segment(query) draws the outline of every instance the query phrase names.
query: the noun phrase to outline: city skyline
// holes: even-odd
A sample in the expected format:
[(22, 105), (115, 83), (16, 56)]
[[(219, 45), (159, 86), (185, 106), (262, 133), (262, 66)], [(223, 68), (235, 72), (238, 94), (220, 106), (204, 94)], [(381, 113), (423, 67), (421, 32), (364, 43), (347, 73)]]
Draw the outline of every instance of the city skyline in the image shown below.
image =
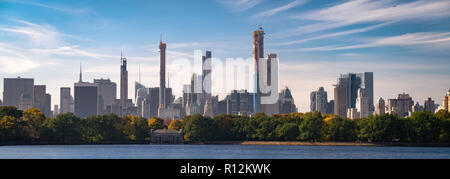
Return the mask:
[[(448, 92), (450, 73), (447, 69), (450, 63), (448, 59), (450, 55), (445, 49), (450, 47), (448, 30), (450, 25), (441, 22), (449, 21), (450, 12), (444, 11), (450, 6), (448, 1), (397, 1), (393, 3), (389, 1), (340, 1), (336, 3), (325, 2), (319, 5), (311, 1), (283, 1), (271, 2), (260, 0), (234, 1), (217, 1), (198, 1), (186, 4), (197, 12), (177, 20), (182, 14), (176, 13), (178, 6), (173, 9), (167, 5), (159, 3), (138, 2), (119, 7), (131, 13), (120, 17), (109, 12), (118, 8), (118, 1), (100, 9), (101, 2), (85, 3), (50, 1), (43, 3), (36, 1), (1, 1), (5, 8), (0, 8), (0, 12), (5, 12), (0, 18), (5, 20), (0, 25), (0, 71), (2, 78), (34, 78), (36, 85), (47, 85), (47, 93), (52, 94), (52, 104), (59, 104), (59, 87), (72, 87), (74, 82), (78, 81), (78, 63), (83, 62), (83, 79), (92, 83), (94, 79), (107, 78), (116, 83), (120, 82), (119, 53), (122, 49), (128, 60), (128, 86), (132, 87), (138, 79), (138, 65), (141, 66), (142, 83), (149, 87), (158, 87), (158, 73), (159, 61), (158, 42), (162, 31), (167, 42), (167, 64), (174, 58), (183, 57), (192, 60), (194, 49), (210, 50), (222, 60), (228, 57), (240, 57), (249, 58), (252, 54), (251, 32), (261, 23), (266, 32), (265, 54), (277, 53), (280, 59), (280, 90), (287, 86), (291, 89), (300, 112), (309, 111), (309, 98), (310, 92), (322, 86), (329, 92), (329, 99), (333, 98), (333, 86), (338, 75), (351, 72), (374, 72), (374, 99), (390, 99), (403, 92), (411, 94), (414, 101), (423, 101), (430, 97), (441, 105), (442, 94)], [(334, 10), (344, 11), (363, 6), (361, 13), (373, 14), (377, 10), (382, 10), (388, 14), (379, 16), (373, 19), (362, 18), (351, 21), (340, 16), (334, 17), (326, 16)], [(177, 98), (182, 96), (182, 84), (169, 84)], [(417, 9), (417, 14), (401, 11), (406, 8)], [(296, 31), (291, 29), (301, 24), (305, 31)], [(218, 11), (211, 17), (205, 16), (209, 11)], [(299, 22), (292, 22), (299, 18), (298, 14), (306, 15)], [(135, 96), (134, 91), (131, 87), (127, 96)], [(148, 23), (146, 17), (153, 17), (154, 23)], [(169, 12), (167, 16), (154, 14)], [(184, 84), (188, 84), (190, 79), (186, 78)], [(222, 20), (223, 25), (214, 21)], [(92, 24), (92, 29), (84, 29)], [(412, 31), (409, 27), (419, 27)], [(63, 17), (50, 17), (57, 14)], [(170, 78), (170, 68), (167, 72)]]

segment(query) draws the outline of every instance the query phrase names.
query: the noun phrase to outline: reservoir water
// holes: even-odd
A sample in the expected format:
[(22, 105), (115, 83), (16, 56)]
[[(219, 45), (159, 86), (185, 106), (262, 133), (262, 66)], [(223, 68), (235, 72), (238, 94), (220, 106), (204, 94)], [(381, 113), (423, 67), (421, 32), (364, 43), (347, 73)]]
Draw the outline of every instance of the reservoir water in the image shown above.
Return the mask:
[(297, 146), (265, 145), (31, 145), (29, 146), (0, 146), (0, 159), (450, 159), (450, 147), (391, 147), (359, 146)]

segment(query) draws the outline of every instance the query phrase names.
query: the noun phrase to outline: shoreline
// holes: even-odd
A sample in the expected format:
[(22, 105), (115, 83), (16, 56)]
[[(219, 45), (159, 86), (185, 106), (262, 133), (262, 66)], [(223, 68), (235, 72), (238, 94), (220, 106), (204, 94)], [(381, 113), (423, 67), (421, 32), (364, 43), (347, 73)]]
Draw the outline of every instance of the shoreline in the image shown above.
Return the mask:
[(203, 145), (273, 145), (296, 146), (375, 146), (379, 147), (384, 146), (392, 146), (415, 147), (450, 147), (450, 143), (399, 143), (391, 142), (379, 143), (357, 142), (313, 142), (293, 141), (218, 141), (214, 142), (194, 143), (190, 144)]
[[(213, 141), (211, 142), (184, 142), (185, 145), (268, 145), (291, 146), (371, 146), (375, 147), (388, 146), (413, 147), (450, 147), (450, 143), (401, 143), (391, 142), (379, 143), (357, 142), (315, 142), (293, 141)], [(152, 144), (148, 141), (136, 141), (114, 142), (52, 142), (34, 141), (29, 142), (0, 142), (0, 146), (9, 146), (32, 145), (162, 145), (160, 144)], [(182, 145), (184, 144), (175, 144), (178, 145)]]

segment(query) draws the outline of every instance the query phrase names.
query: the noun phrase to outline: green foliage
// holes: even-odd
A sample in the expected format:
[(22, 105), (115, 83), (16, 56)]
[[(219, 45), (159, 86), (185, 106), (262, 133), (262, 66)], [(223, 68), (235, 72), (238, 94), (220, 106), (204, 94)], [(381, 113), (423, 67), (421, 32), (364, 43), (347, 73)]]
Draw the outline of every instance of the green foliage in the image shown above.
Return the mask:
[(287, 141), (292, 141), (296, 139), (299, 135), (300, 133), (298, 125), (294, 123), (285, 123), (283, 124), (278, 126), (275, 131), (277, 139), (278, 138)]
[(357, 137), (357, 135), (356, 126), (357, 126), (355, 121), (346, 118), (338, 117), (334, 117), (334, 116), (325, 122), (325, 123), (322, 130), (323, 132), (322, 136), (325, 140), (332, 141), (341, 141), (348, 142), (355, 141)]
[(42, 126), (43, 126), (43, 131), (41, 135), (41, 140), (46, 141), (52, 141), (73, 142), (77, 142), (81, 141), (80, 124), (80, 119), (73, 114), (71, 113), (67, 113), (65, 114), (60, 114), (54, 118), (49, 118), (45, 120)]
[(438, 142), (441, 132), (441, 121), (430, 112), (426, 111), (421, 111), (415, 113), (409, 118), (407, 126), (408, 131), (408, 135), (411, 141), (414, 142), (423, 142), (421, 143), (430, 142)]
[(96, 116), (92, 116), (85, 119), (81, 121), (81, 129), (82, 137), (83, 141), (93, 142), (114, 141), (122, 141), (126, 140), (125, 131), (124, 133), (125, 125), (124, 120), (115, 115), (111, 114), (110, 115)]
[(160, 118), (150, 118), (152, 119), (148, 120), (148, 124), (149, 128), (155, 130), (159, 129), (163, 129), (165, 127), (164, 124), (164, 120)]
[(186, 141), (194, 141), (205, 142), (214, 140), (215, 138), (214, 131), (215, 133), (217, 128), (213, 120), (209, 117), (204, 117), (200, 115), (192, 115), (194, 116), (189, 116), (184, 119), (185, 121), (184, 120), (185, 125), (183, 130), (185, 135), (184, 137)]
[(23, 114), (23, 111), (19, 110), (15, 107), (11, 106), (0, 106), (0, 118), (3, 118), (5, 116), (10, 116), (15, 118), (18, 119), (22, 118)]
[(385, 114), (383, 115), (374, 115), (367, 118), (362, 119), (358, 121), (358, 126), (360, 130), (359, 135), (360, 140), (364, 141), (375, 142), (389, 142), (398, 141), (405, 138), (405, 131), (404, 127), (405, 121), (396, 115), (390, 114)]
[(322, 115), (318, 112), (315, 112), (311, 113), (307, 113), (305, 117), (302, 122), (301, 122), (299, 127), (300, 131), (300, 135), (299, 138), (300, 140), (309, 141), (319, 141), (321, 138), (321, 129), (323, 125), (323, 120)]
[[(339, 141), (352, 142), (356, 141), (373, 142), (389, 142), (450, 143), (450, 113), (443, 110), (434, 114), (424, 111), (415, 113), (410, 117), (404, 119), (392, 114), (374, 115), (364, 119), (353, 120), (332, 115), (324, 115), (318, 112), (306, 113), (295, 113), (274, 115), (270, 117), (260, 112), (252, 117), (232, 115), (223, 115), (212, 118), (199, 115), (188, 116), (181, 120), (173, 120), (167, 128), (174, 130), (183, 130), (185, 140), (189, 142), (230, 141), (294, 141), (298, 140), (307, 141)], [(23, 112), (13, 107), (0, 107), (0, 141), (31, 141), (80, 142), (113, 142), (136, 141), (150, 141), (150, 130), (162, 129), (166, 127), (163, 119), (157, 118), (148, 119), (132, 116), (119, 117), (115, 115), (92, 116), (85, 119), (80, 119), (71, 113), (61, 114), (53, 118), (46, 118), (41, 111), (32, 108)]]
[(20, 118), (16, 118), (12, 116), (10, 116), (4, 115), (0, 120), (0, 140), (3, 141), (23, 141), (28, 140), (27, 134), (25, 130), (26, 125), (27, 125), (25, 121), (24, 121)]

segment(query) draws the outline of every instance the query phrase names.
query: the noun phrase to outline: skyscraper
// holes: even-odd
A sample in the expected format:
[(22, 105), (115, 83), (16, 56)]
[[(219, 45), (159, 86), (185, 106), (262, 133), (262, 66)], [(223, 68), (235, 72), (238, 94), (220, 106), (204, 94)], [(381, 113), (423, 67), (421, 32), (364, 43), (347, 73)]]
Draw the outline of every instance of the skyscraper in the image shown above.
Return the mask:
[(412, 110), (413, 108), (414, 102), (411, 97), (407, 94), (403, 93), (404, 94), (399, 94), (397, 99), (388, 99), (387, 102), (387, 112), (391, 114), (396, 114), (400, 116), (401, 117), (407, 117)]
[(370, 104), (369, 106), (370, 101), (369, 96), (365, 88), (359, 88), (358, 91), (358, 96), (356, 102), (356, 108), (358, 109), (359, 113), (359, 118), (364, 118), (368, 117), (371, 113), (370, 112)]
[(427, 111), (434, 113), (435, 111), (435, 104), (433, 100), (432, 100), (430, 96), (429, 99), (428, 97), (426, 101), (425, 99), (424, 106), (424, 110)]
[(362, 73), (355, 73), (341, 74), (339, 80), (339, 84), (340, 82), (342, 86), (346, 86), (347, 92), (347, 108), (355, 108), (356, 106), (356, 99), (358, 95), (358, 89), (363, 88), (365, 89), (369, 98), (369, 107), (370, 105), (369, 114), (373, 113), (374, 109), (374, 102), (373, 98), (374, 94), (373, 85), (373, 72), (366, 72)]
[(122, 52), (121, 54), (121, 66), (120, 89), (120, 104), (122, 108), (122, 111), (126, 111), (127, 107), (128, 93), (128, 78), (127, 63), (127, 59), (122, 57)]
[(74, 109), (75, 115), (79, 117), (84, 118), (91, 116), (98, 115), (98, 102), (99, 98), (98, 93), (98, 85), (94, 83), (84, 82), (82, 80), (82, 76), (81, 65), (80, 67), (80, 77), (79, 82), (74, 84), (74, 92), (75, 96), (74, 103)]
[(205, 100), (207, 101), (211, 99), (212, 91), (212, 78), (211, 74), (212, 68), (212, 52), (207, 50), (205, 56), (203, 56), (202, 71), (203, 95)]
[(260, 112), (261, 108), (260, 101), (261, 96), (259, 80), (259, 62), (261, 58), (264, 58), (264, 35), (265, 35), (264, 31), (260, 25), (259, 29), (254, 31), (253, 34), (253, 47), (254, 67), (254, 86), (255, 90), (254, 103), (254, 112), (255, 114), (259, 112)]
[(444, 110), (446, 110), (450, 112), (450, 89), (445, 96), (443, 98), (443, 103), (442, 105)]
[(376, 106), (376, 114), (379, 115), (385, 114), (385, 100), (383, 98), (379, 98), (378, 102)]
[(316, 102), (317, 91), (312, 91), (310, 94), (310, 112), (314, 112), (317, 111), (316, 105), (317, 101)]
[(110, 81), (112, 80), (108, 79), (94, 79), (94, 84), (97, 84), (98, 88), (99, 102), (99, 107), (98, 112), (100, 115), (109, 113), (108, 112), (107, 110), (106, 110), (108, 106), (112, 106), (115, 100), (116, 98), (117, 100), (117, 87), (116, 83)]
[(279, 103), (279, 113), (282, 114), (287, 114), (295, 112), (297, 112), (297, 108), (294, 102), (294, 100), (292, 96), (291, 91), (290, 89), (286, 87), (286, 89), (282, 90), (280, 94)]
[(84, 118), (91, 116), (98, 115), (98, 98), (99, 100), (98, 92), (98, 88), (97, 84), (85, 82), (81, 82), (83, 83), (75, 83), (74, 87), (75, 99), (75, 115), (79, 117)]
[(328, 99), (327, 98), (327, 93), (322, 86), (321, 88), (320, 86), (319, 90), (311, 92), (311, 112), (318, 111), (318, 112), (326, 114), (327, 112)]
[(23, 78), (19, 77), (17, 78), (4, 78), (3, 105), (6, 106), (13, 106), (17, 108), (19, 108), (19, 104), (22, 98), (23, 99), (27, 101), (26, 106), (24, 104), (24, 108), (30, 107), (27, 105), (30, 103), (29, 100), (31, 100), (31, 108), (33, 106), (34, 92), (34, 79), (30, 78)]
[(159, 108), (163, 108), (163, 110), (166, 106), (165, 101), (166, 103), (165, 96), (165, 83), (166, 63), (166, 50), (167, 46), (166, 44), (162, 42), (162, 38), (161, 38), (159, 46), (160, 52), (160, 78), (159, 97)]
[(334, 114), (338, 116), (345, 117), (347, 116), (347, 86), (343, 85), (341, 84), (343, 83), (338, 83), (340, 84), (335, 85), (334, 92)]
[(71, 88), (67, 87), (63, 87), (61, 88), (60, 89), (60, 112), (61, 114), (68, 113), (74, 113), (73, 109), (72, 109), (74, 104), (73, 97), (71, 94)]
[(40, 110), (45, 116), (50, 117), (52, 116), (51, 111), (51, 98), (50, 94), (47, 94), (46, 91), (46, 86), (44, 85), (37, 85), (35, 86), (34, 87), (34, 92), (33, 107)]

